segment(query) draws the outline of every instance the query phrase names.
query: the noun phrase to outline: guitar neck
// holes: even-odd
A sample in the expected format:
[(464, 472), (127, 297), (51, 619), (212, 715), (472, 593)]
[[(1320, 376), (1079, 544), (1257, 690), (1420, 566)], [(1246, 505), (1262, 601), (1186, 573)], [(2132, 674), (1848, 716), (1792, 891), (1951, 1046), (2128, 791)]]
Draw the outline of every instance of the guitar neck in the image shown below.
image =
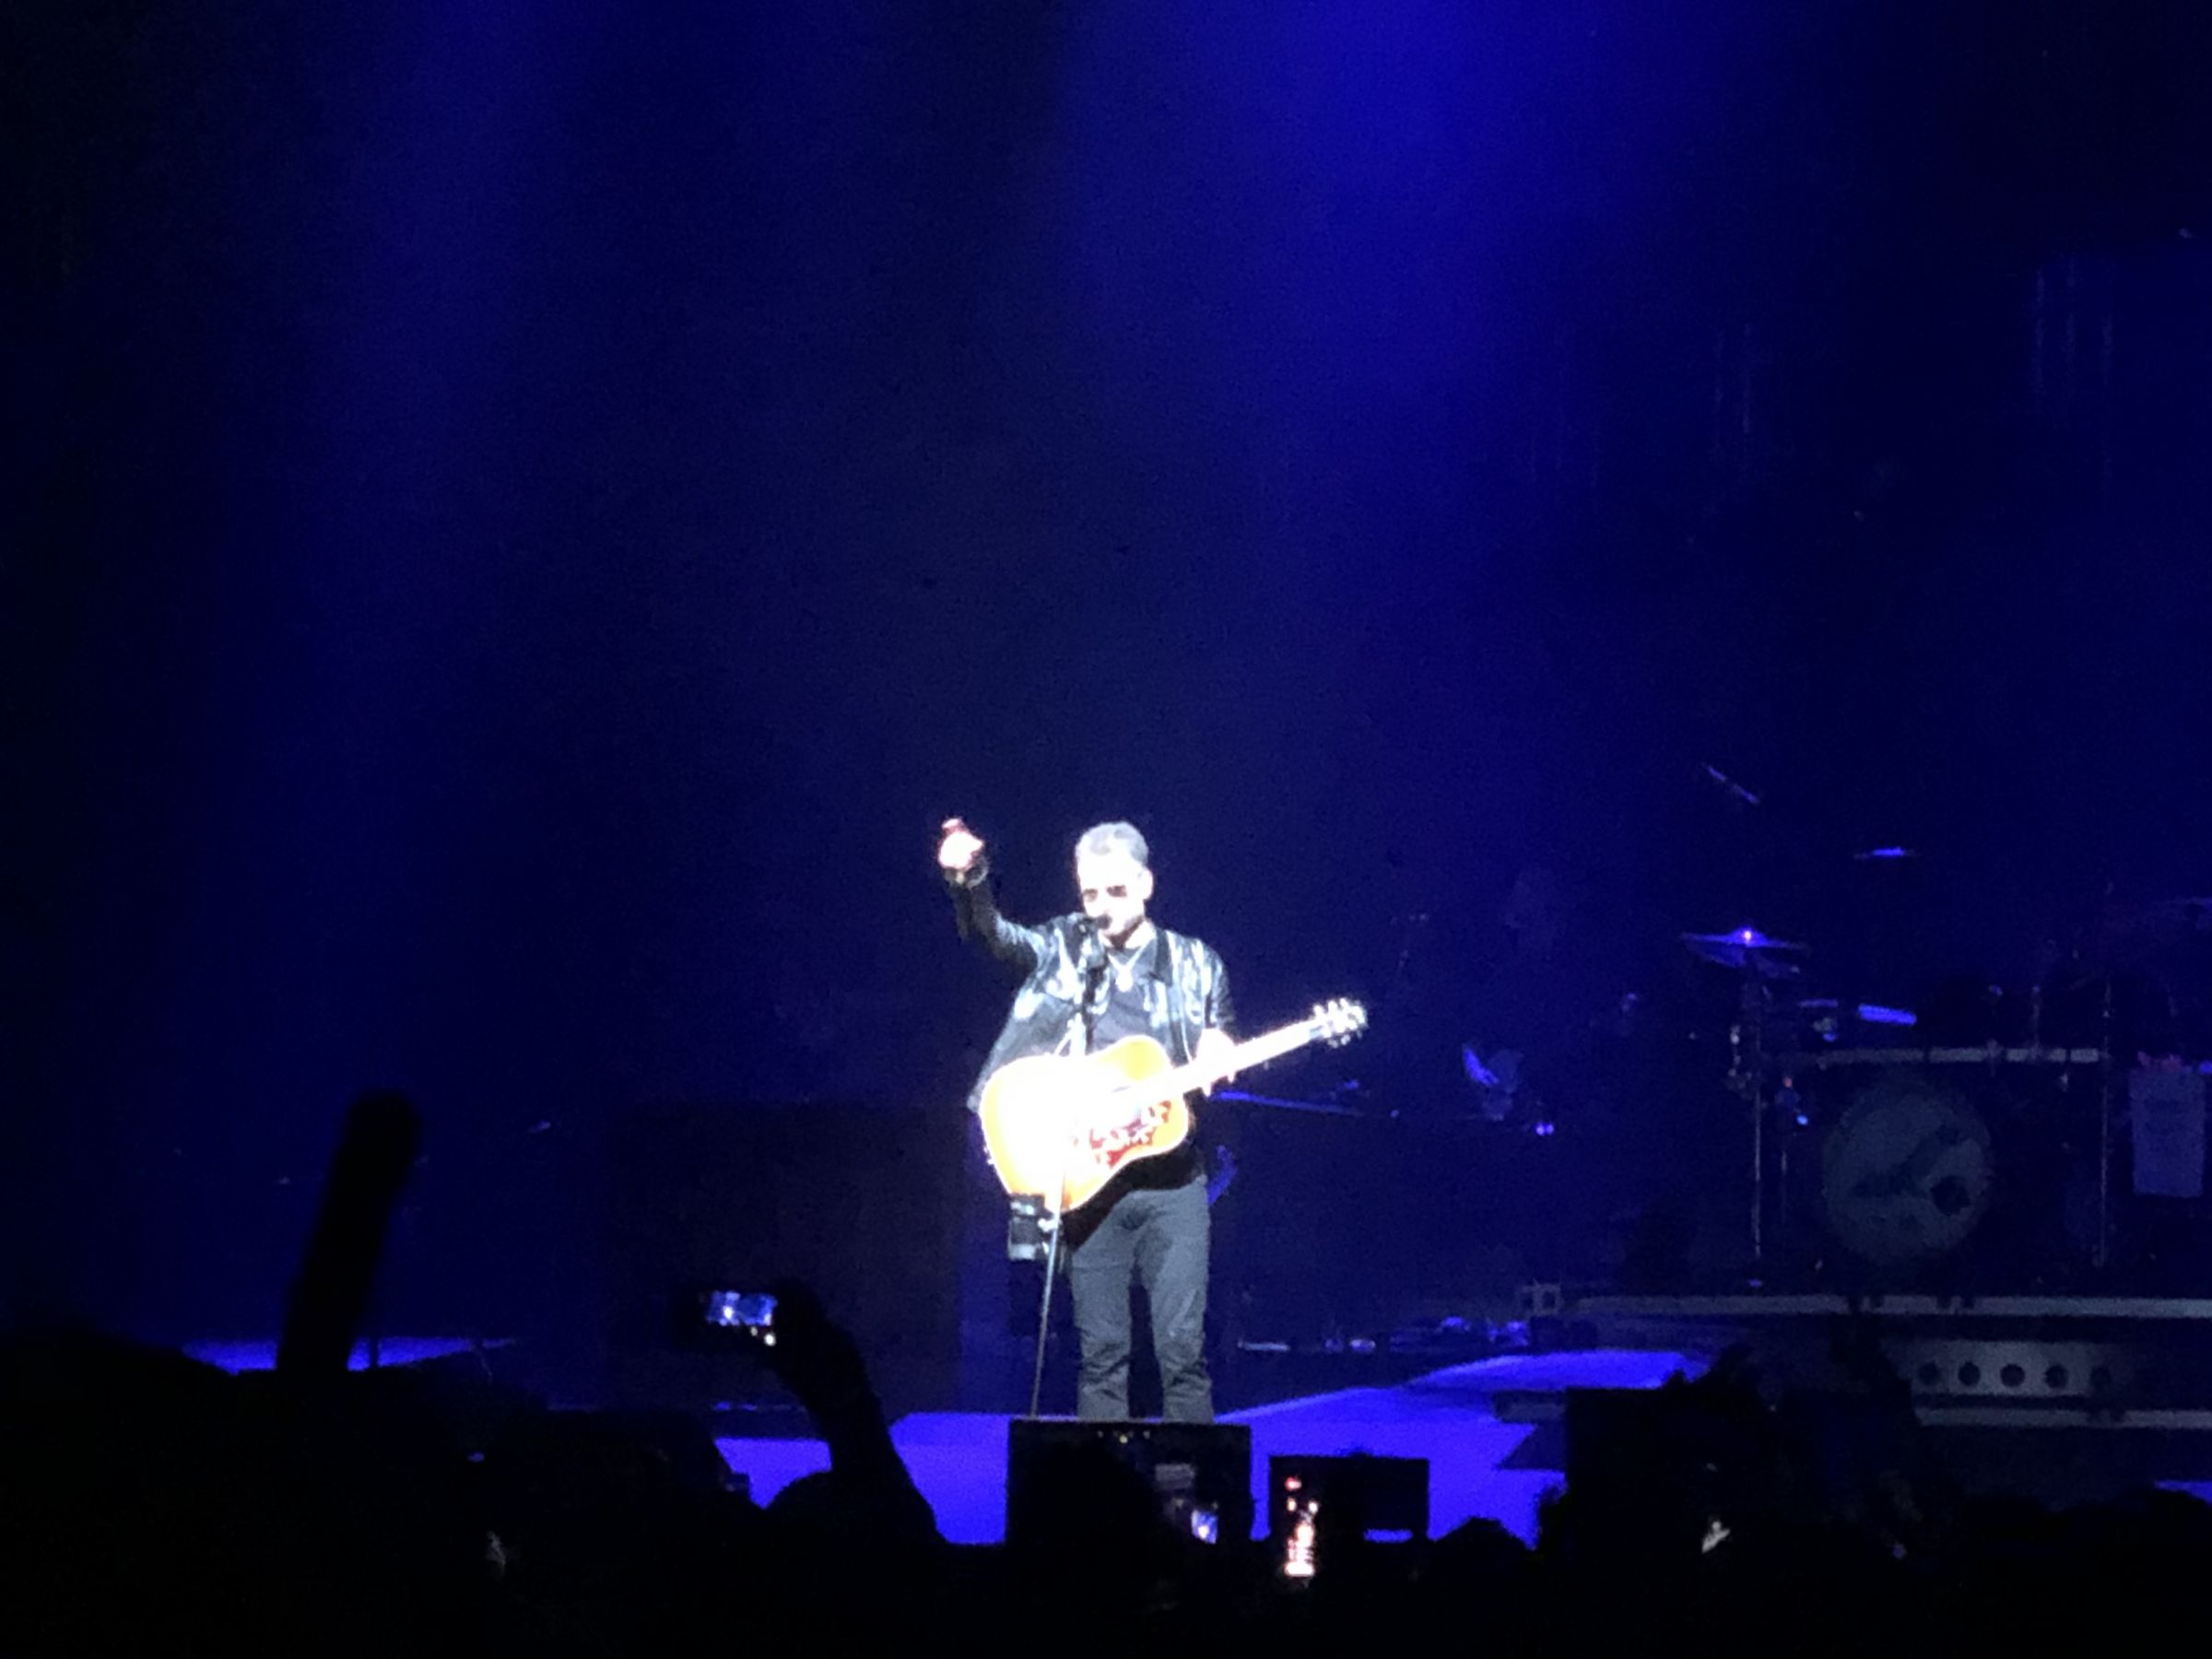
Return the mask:
[(1179, 1095), (1208, 1088), (1233, 1074), (1272, 1061), (1315, 1041), (1323, 1032), (1320, 1020), (1305, 1020), (1234, 1045), (1229, 1052), (1206, 1061), (1194, 1060), (1144, 1081), (1142, 1087), (1148, 1093), (1156, 1089), (1162, 1095)]

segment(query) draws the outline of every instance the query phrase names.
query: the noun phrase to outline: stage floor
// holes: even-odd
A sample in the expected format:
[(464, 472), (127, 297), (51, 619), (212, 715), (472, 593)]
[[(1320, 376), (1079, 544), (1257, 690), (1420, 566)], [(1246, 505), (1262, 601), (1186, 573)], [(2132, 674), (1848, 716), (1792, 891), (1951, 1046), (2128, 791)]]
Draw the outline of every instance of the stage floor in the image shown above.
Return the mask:
[[(1473, 1517), (1495, 1519), (1523, 1539), (1534, 1539), (1540, 1498), (1562, 1480), (1555, 1468), (1508, 1466), (1538, 1430), (1498, 1419), (1490, 1402), (1500, 1393), (1553, 1393), (1571, 1387), (1652, 1387), (1679, 1371), (1695, 1374), (1703, 1361), (1679, 1353), (1608, 1349), (1509, 1356), (1450, 1366), (1393, 1386), (1345, 1389), (1225, 1413), (1224, 1420), (1251, 1426), (1255, 1524), (1265, 1526), (1267, 1458), (1286, 1454), (1332, 1455), (1354, 1453), (1429, 1458), (1430, 1465), (1430, 1532), (1438, 1536)], [(893, 1424), (893, 1440), (949, 1541), (970, 1544), (995, 1543), (1003, 1535), (1008, 1418), (1002, 1414), (913, 1413)], [(788, 1483), (829, 1465), (824, 1443), (812, 1439), (718, 1438), (715, 1443), (733, 1470), (745, 1476), (755, 1500), (766, 1504)], [(466, 1354), (473, 1345), (458, 1341), (402, 1335), (384, 1339), (375, 1358), (385, 1366), (418, 1364)], [(232, 1371), (267, 1369), (275, 1362), (273, 1342), (189, 1344), (191, 1356)], [(351, 1357), (356, 1371), (370, 1363), (365, 1345)]]
[[(1267, 1459), (1275, 1454), (1424, 1456), (1430, 1464), (1430, 1533), (1439, 1536), (1473, 1517), (1492, 1519), (1524, 1540), (1533, 1540), (1542, 1497), (1563, 1482), (1544, 1428), (1499, 1418), (1499, 1396), (1516, 1396), (1507, 1408), (1573, 1387), (1653, 1387), (1674, 1373), (1697, 1374), (1705, 1361), (1699, 1356), (1664, 1349), (1586, 1348), (1508, 1356), (1449, 1366), (1396, 1384), (1322, 1393), (1227, 1413), (1223, 1419), (1251, 1426), (1255, 1515), (1264, 1518)], [(1003, 1533), (1007, 1417), (983, 1413), (916, 1413), (893, 1424), (893, 1439), (948, 1539), (964, 1545), (996, 1542)], [(716, 1438), (715, 1444), (731, 1469), (744, 1475), (756, 1500), (766, 1504), (790, 1481), (828, 1465), (827, 1448), (810, 1438)], [(2145, 1481), (2212, 1500), (2212, 1481), (2203, 1478), (2202, 1457), (2178, 1455), (2171, 1443), (2163, 1451), (2147, 1447), (2129, 1482)], [(451, 1339), (395, 1336), (383, 1341), (376, 1359), (386, 1366), (429, 1363), (467, 1356), (477, 1345)], [(191, 1356), (233, 1371), (265, 1370), (274, 1363), (274, 1342), (188, 1344)], [(2030, 1446), (2004, 1434), (1995, 1442), (2002, 1458), (2017, 1462)], [(357, 1371), (370, 1362), (365, 1347), (352, 1356)], [(2082, 1453), (2099, 1459), (2110, 1446)]]

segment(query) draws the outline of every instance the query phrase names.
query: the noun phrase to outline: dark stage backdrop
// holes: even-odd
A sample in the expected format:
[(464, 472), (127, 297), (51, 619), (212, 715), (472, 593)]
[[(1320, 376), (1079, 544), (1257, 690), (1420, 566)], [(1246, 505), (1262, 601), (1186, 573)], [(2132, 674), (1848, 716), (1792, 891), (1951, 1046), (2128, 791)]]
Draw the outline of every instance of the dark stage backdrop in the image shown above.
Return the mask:
[[(1949, 972), (2012, 979), (2104, 892), (2203, 891), (2207, 257), (2203, 29), (2188, 7), (1698, 4), (954, 6), (874, 0), (673, 10), (613, 3), (180, 7), (119, 3), (18, 9), (6, 25), (8, 333), (3, 868), (12, 1252), (32, 1287), (167, 1335), (269, 1321), (344, 1100), (369, 1084), (412, 1091), (430, 1125), (396, 1300), (422, 1319), (516, 1323), (572, 1233), (574, 1151), (645, 1101), (863, 1099), (948, 1125), (1006, 991), (954, 943), (929, 865), (934, 825), (957, 811), (992, 841), (1013, 911), (1066, 905), (1068, 842), (1088, 821), (1132, 816), (1154, 841), (1162, 917), (1220, 946), (1254, 1025), (1346, 992), (1378, 1008), (1371, 1044), (1278, 1080), (1312, 1091), (1350, 1077), (1444, 1111), (1461, 1040), (1571, 1050), (1598, 1012), (1679, 987), (1674, 934), (1750, 921), (1811, 941), (1836, 993), (1904, 999)], [(1514, 1184), (1586, 1182), (1566, 1135), (1513, 1157)], [(1653, 1088), (1621, 1156), (1634, 1169), (1682, 1138)]]

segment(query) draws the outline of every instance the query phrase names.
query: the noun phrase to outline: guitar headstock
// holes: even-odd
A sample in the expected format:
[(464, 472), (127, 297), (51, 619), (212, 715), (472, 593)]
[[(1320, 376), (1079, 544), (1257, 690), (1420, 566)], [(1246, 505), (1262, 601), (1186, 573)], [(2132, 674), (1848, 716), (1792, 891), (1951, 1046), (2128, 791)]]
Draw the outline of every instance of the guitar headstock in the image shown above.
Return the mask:
[(1337, 998), (1315, 1006), (1313, 1017), (1320, 1041), (1333, 1047), (1342, 1046), (1365, 1030), (1368, 1023), (1368, 1014), (1362, 1004), (1351, 999)]

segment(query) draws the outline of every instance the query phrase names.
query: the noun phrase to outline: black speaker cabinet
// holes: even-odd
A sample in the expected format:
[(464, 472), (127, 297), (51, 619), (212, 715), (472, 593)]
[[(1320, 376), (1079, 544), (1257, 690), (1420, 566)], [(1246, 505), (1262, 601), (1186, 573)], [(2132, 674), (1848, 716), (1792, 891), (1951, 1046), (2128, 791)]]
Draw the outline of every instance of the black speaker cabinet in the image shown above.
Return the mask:
[(1342, 1522), (1363, 1535), (1403, 1534), (1414, 1538), (1427, 1538), (1430, 1525), (1430, 1465), (1427, 1458), (1382, 1457), (1361, 1453), (1344, 1455), (1279, 1455), (1269, 1458), (1269, 1535), (1279, 1540), (1293, 1532), (1301, 1517), (1319, 1518), (1318, 1505), (1337, 1511)]
[(1006, 1540), (1011, 1545), (1079, 1529), (1065, 1507), (1100, 1500), (1099, 1467), (1108, 1458), (1130, 1470), (1152, 1492), (1170, 1525), (1209, 1541), (1249, 1540), (1253, 1528), (1250, 1429), (1244, 1425), (1017, 1418), (1008, 1423)]

